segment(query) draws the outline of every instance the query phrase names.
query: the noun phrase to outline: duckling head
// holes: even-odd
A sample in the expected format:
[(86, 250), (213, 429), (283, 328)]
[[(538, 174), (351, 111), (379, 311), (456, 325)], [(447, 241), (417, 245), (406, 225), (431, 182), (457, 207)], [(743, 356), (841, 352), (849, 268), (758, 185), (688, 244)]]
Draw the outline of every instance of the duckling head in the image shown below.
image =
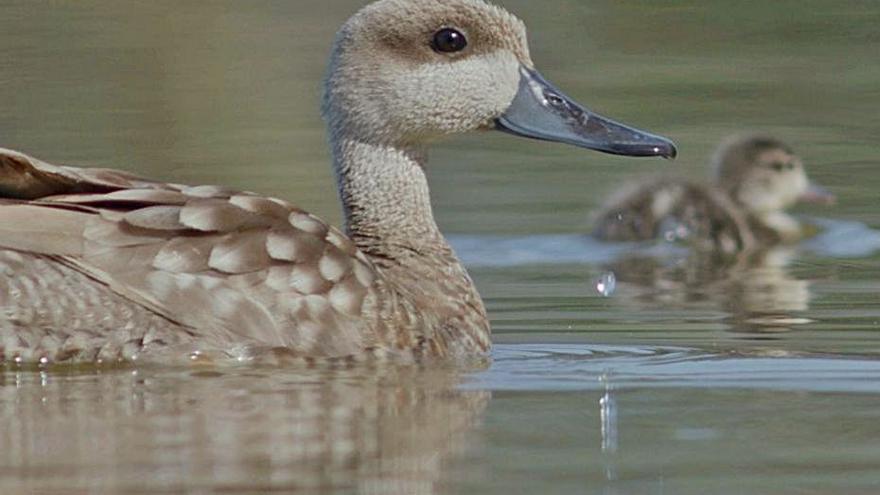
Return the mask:
[(764, 135), (734, 136), (720, 146), (713, 160), (716, 184), (730, 194), (731, 198), (753, 214), (765, 215), (783, 211), (800, 201), (830, 203), (834, 201), (834, 196), (822, 188), (810, 182), (807, 175), (802, 161), (789, 146), (776, 138)]
[(563, 142), (609, 153), (637, 156), (675, 156), (675, 147), (669, 140), (617, 123), (588, 111), (547, 82), (535, 69), (530, 55), (525, 24), (503, 9), (480, 0), (380, 0), (363, 8), (343, 26), (337, 35), (325, 84), (323, 111), (332, 137), (397, 147), (416, 147), (445, 136), (471, 131), (495, 129), (530, 138)]

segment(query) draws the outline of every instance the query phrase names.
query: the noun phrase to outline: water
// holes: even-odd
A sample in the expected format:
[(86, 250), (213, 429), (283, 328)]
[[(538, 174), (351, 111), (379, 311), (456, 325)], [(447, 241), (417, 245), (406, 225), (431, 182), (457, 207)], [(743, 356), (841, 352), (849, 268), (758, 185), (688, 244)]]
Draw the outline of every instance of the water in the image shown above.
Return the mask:
[[(438, 220), (463, 255), (490, 309), (497, 346), (489, 369), (397, 368), (302, 370), (265, 367), (0, 370), (0, 493), (345, 493), (870, 494), (880, 486), (880, 296), (880, 215), (877, 207), (880, 68), (876, 62), (880, 5), (869, 1), (759, 1), (511, 0), (504, 3), (530, 24), (533, 56), (546, 77), (596, 111), (676, 139), (681, 151), (679, 161), (631, 160), (497, 135), (476, 135), (444, 143), (432, 154), (431, 177)], [(177, 182), (221, 183), (291, 199), (327, 219), (339, 219), (316, 102), (326, 54), (335, 29), (361, 1), (92, 2), (11, 1), (0, 8), (0, 143), (52, 161), (118, 167)], [(839, 206), (797, 210), (823, 231), (807, 242), (729, 265), (702, 259), (671, 245), (606, 245), (587, 238), (591, 213), (608, 193), (629, 178), (660, 173), (705, 177), (705, 162), (717, 142), (731, 132), (756, 129), (778, 134), (802, 154), (812, 178), (837, 193)]]

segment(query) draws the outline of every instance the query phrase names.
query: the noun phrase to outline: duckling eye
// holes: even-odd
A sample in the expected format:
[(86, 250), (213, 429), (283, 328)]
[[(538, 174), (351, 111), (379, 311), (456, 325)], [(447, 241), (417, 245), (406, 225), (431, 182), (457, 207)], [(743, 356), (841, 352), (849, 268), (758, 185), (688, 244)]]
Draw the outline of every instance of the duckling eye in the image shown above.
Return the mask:
[(781, 172), (785, 170), (792, 170), (794, 167), (793, 163), (775, 162), (770, 166), (776, 171)]
[(432, 43), (432, 48), (436, 51), (442, 53), (452, 53), (461, 51), (466, 48), (468, 43), (466, 37), (458, 30), (451, 28), (444, 28), (435, 33)]

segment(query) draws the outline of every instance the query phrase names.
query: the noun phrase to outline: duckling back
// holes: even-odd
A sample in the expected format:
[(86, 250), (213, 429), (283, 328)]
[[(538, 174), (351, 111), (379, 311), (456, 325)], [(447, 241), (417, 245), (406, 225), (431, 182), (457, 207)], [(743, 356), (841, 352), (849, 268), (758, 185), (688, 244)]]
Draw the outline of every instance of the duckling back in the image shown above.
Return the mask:
[(754, 244), (755, 236), (746, 215), (721, 191), (710, 187), (675, 179), (659, 179), (647, 182), (639, 183), (622, 190), (611, 198), (597, 215), (593, 235), (598, 239), (615, 242), (633, 242), (653, 240), (682, 241), (700, 248), (732, 252), (744, 249)]

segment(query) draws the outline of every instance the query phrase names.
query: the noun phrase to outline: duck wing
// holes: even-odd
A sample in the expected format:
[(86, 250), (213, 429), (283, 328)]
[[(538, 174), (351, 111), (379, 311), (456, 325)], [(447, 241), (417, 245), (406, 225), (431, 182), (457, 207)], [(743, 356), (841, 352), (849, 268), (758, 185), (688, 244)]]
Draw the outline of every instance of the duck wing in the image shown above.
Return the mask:
[(312, 356), (354, 354), (376, 344), (375, 337), (365, 330), (365, 307), (375, 302), (378, 271), (343, 233), (285, 201), (213, 186), (189, 186), (151, 181), (124, 172), (52, 165), (11, 150), (0, 149), (0, 247), (53, 260), (77, 271), (119, 295), (200, 335), (224, 342), (288, 347)]

